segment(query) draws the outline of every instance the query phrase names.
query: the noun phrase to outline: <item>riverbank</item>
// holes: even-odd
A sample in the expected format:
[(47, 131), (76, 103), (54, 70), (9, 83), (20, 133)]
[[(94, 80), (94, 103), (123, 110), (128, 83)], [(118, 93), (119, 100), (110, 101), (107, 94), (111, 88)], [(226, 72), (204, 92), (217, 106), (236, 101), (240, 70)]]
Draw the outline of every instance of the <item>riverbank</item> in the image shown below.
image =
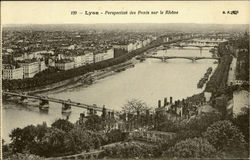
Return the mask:
[(54, 84), (49, 85), (40, 89), (40, 88), (37, 89), (33, 91), (30, 91), (27, 93), (32, 94), (42, 94), (44, 93), (49, 94), (54, 93), (61, 92), (67, 89), (71, 89), (80, 86), (88, 87), (88, 86), (93, 84), (94, 83), (98, 80), (106, 77), (109, 76), (113, 75), (117, 73), (116, 70), (125, 69), (130, 67), (136, 64), (136, 62), (131, 60), (130, 60), (127, 62), (123, 63), (110, 67), (103, 69), (93, 71), (95, 72), (90, 72), (80, 76), (76, 77)]
[[(128, 68), (132, 67), (138, 63), (140, 63), (134, 56), (133, 58), (128, 60), (125, 62), (112, 66), (102, 69), (97, 70), (72, 78), (56, 83), (51, 84), (43, 87), (36, 88), (36, 89), (31, 91), (27, 91), (27, 93), (32, 94), (49, 94), (61, 92), (68, 89), (72, 89), (80, 86), (87, 87), (91, 85), (96, 82), (96, 81), (104, 78), (108, 76), (111, 76), (120, 72), (120, 71), (124, 71)], [(146, 51), (141, 53), (141, 54), (145, 54), (149, 55), (154, 54), (154, 53), (157, 49), (157, 47), (153, 48), (151, 48)]]

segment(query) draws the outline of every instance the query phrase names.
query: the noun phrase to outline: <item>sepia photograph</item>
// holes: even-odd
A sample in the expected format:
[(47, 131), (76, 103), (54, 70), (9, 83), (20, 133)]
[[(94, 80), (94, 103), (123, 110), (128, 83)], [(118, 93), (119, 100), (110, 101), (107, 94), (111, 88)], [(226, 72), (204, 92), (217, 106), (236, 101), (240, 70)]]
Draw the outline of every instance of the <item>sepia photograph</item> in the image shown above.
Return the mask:
[(139, 159), (143, 160), (202, 159), (249, 159), (249, 37), (250, 1), (1, 1), (1, 82), (2, 86), (1, 111), (1, 160), (83, 160), (90, 159), (123, 160)]

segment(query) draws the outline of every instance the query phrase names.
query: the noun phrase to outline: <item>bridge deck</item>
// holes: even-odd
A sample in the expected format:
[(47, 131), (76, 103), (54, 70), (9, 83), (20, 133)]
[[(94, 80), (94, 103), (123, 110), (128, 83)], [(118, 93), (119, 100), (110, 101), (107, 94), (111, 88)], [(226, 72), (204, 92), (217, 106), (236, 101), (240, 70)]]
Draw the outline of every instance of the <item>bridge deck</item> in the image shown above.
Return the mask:
[[(85, 109), (93, 109), (97, 111), (102, 111), (103, 108), (101, 107), (95, 107), (95, 106), (82, 103), (75, 102), (66, 100), (58, 99), (49, 97), (45, 97), (33, 95), (26, 95), (18, 93), (8, 92), (2, 92), (4, 96), (5, 95), (10, 95), (15, 96), (28, 98), (33, 99), (46, 100), (52, 102), (64, 104), (66, 104), (77, 107)], [(113, 111), (115, 110), (108, 109), (106, 108), (107, 111)], [(116, 110), (114, 113), (118, 113)]]
[(148, 58), (163, 59), (188, 59), (193, 60), (208, 59), (214, 59), (218, 60), (220, 58), (210, 57), (195, 57), (181, 56), (144, 56), (144, 58)]

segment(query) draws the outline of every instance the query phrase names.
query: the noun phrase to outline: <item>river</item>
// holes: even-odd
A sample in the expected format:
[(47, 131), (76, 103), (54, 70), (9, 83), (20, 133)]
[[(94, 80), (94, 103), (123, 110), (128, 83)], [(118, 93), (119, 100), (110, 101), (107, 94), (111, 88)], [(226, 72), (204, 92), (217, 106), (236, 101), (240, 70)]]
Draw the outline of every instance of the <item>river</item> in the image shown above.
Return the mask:
[[(209, 66), (214, 70), (217, 65), (213, 63), (216, 60), (199, 60), (194, 63), (190, 60), (182, 59), (177, 59), (167, 60), (167, 63), (157, 59), (148, 59), (143, 62), (136, 64), (135, 67), (97, 81), (88, 87), (80, 86), (62, 91), (47, 94), (47, 96), (56, 98), (65, 99), (65, 100), (70, 99), (73, 101), (89, 104), (96, 104), (100, 106), (106, 105), (106, 108), (111, 108), (116, 110), (120, 110), (127, 100), (134, 98), (142, 100), (150, 107), (155, 108), (159, 99), (163, 100), (163, 98), (172, 96), (174, 100), (185, 98), (194, 94), (199, 93), (204, 89), (197, 89), (197, 83), (204, 74)], [(40, 113), (38, 107), (36, 106), (19, 105), (12, 102), (4, 102), (2, 112), (2, 136), (8, 143), (10, 140), (8, 136), (12, 129), (19, 127), (21, 128), (31, 124), (40, 124), (45, 121), (49, 125), (57, 119), (61, 118), (61, 104), (51, 103), (49, 113)], [(202, 56), (211, 57), (212, 54), (207, 50), (203, 50), (201, 54), (199, 49), (179, 49), (174, 48), (166, 50), (159, 50), (156, 55), (181, 56)], [(72, 107), (72, 112), (69, 118), (70, 121), (74, 122), (79, 119), (79, 114), (84, 111), (83, 109)]]

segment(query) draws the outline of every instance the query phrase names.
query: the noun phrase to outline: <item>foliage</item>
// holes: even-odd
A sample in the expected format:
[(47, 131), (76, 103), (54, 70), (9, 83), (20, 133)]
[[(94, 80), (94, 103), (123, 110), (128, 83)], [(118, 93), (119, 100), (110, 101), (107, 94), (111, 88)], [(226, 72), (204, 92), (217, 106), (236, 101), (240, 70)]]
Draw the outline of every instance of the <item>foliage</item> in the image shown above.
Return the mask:
[(36, 139), (36, 130), (35, 126), (31, 125), (28, 126), (22, 129), (18, 128), (15, 129), (11, 131), (10, 137), (12, 141), (11, 145), (14, 153), (17, 152), (22, 152), (26, 150), (32, 146)]
[(243, 108), (242, 109), (242, 113), (238, 115), (232, 120), (234, 125), (237, 126), (244, 136), (246, 142), (249, 142), (249, 108), (245, 108), (247, 107)]
[(62, 130), (66, 132), (68, 132), (72, 129), (73, 129), (74, 126), (73, 123), (72, 123), (67, 120), (63, 119), (59, 119), (57, 120), (53, 123), (51, 125), (52, 127)]
[(172, 147), (177, 143), (181, 141), (185, 140), (189, 138), (201, 137), (203, 132), (205, 132), (207, 128), (208, 127), (215, 122), (221, 119), (221, 114), (216, 112), (212, 112), (214, 113), (210, 113), (202, 114), (190, 119), (189, 120), (185, 119), (181, 121), (174, 121), (166, 120), (162, 121), (161, 125), (159, 126), (158, 130), (168, 132), (174, 132), (176, 133), (176, 137), (175, 137), (167, 142), (168, 143), (162, 143), (161, 146), (163, 151), (169, 150)]
[(114, 158), (142, 158), (157, 157), (161, 155), (160, 151), (157, 146), (153, 146), (145, 144), (136, 143), (130, 142), (126, 142), (124, 143), (119, 143), (105, 148), (105, 154), (107, 157)]
[(68, 150), (71, 150), (75, 152), (86, 150), (86, 151), (90, 150), (92, 143), (91, 133), (84, 128), (78, 126), (78, 127), (73, 128), (69, 133), (69, 134), (66, 138), (67, 143), (66, 144), (66, 148), (68, 148)]
[(103, 123), (102, 118), (97, 115), (92, 115), (88, 117), (85, 123), (85, 127), (89, 130), (96, 131), (101, 131), (99, 130), (103, 129), (103, 125), (102, 125)]
[(10, 135), (11, 141), (10, 145), (13, 153), (29, 153), (47, 157), (54, 156), (61, 156), (78, 153), (84, 151), (88, 151), (92, 148), (98, 149), (102, 145), (107, 144), (107, 137), (103, 134), (99, 133), (95, 133), (79, 125), (75, 125), (65, 120), (60, 119), (53, 123), (51, 127), (47, 127), (46, 123), (39, 125), (35, 126), (31, 125), (23, 128), (17, 128), (12, 131)]
[(225, 120), (223, 121), (219, 121), (214, 123), (210, 126), (208, 127), (206, 131), (203, 135), (203, 137), (207, 139), (216, 149), (221, 150), (225, 149), (229, 147), (233, 148), (233, 146), (237, 146), (238, 147), (235, 147), (239, 149), (244, 147), (245, 142), (243, 134), (240, 132), (238, 128), (233, 125), (230, 121)]
[(34, 155), (30, 154), (23, 154), (17, 153), (19, 154), (14, 154), (10, 156), (7, 158), (4, 159), (6, 160), (44, 160), (44, 158)]
[(240, 51), (238, 54), (236, 68), (236, 79), (240, 80), (244, 80), (248, 81), (249, 79), (249, 50), (247, 51)]
[(127, 138), (128, 135), (127, 134), (122, 132), (121, 130), (117, 129), (113, 130), (112, 130), (108, 133), (107, 134), (108, 139), (108, 143), (111, 143), (123, 141)]
[(65, 146), (66, 146), (65, 140), (66, 134), (67, 133), (59, 129), (55, 128), (52, 127), (51, 129), (50, 127), (43, 138), (42, 143), (34, 145), (34, 147), (37, 147), (41, 150), (36, 150), (35, 154), (46, 156), (46, 157), (51, 156), (56, 156), (61, 153), (66, 153), (67, 151)]
[(159, 124), (155, 126), (155, 129), (159, 131), (170, 132), (175, 132), (179, 129), (177, 128), (178, 126), (177, 122), (175, 122), (171, 120), (170, 121), (167, 117), (163, 116), (158, 116), (157, 120), (157, 124)]
[(227, 82), (228, 72), (230, 68), (231, 60), (232, 62), (232, 57), (228, 55), (222, 55), (224, 56), (220, 58), (220, 62), (217, 67), (215, 71), (209, 80), (206, 85), (205, 91), (215, 93), (219, 90), (223, 89), (227, 86)]
[(214, 123), (215, 122), (221, 119), (221, 117), (220, 113), (214, 112), (210, 113), (202, 114), (188, 120), (185, 119), (181, 121), (176, 121), (174, 122), (169, 120), (165, 123), (163, 122), (160, 127), (161, 127), (160, 131), (170, 132), (174, 132), (177, 133), (176, 141), (179, 142), (177, 141), (183, 140), (187, 138), (191, 138), (198, 137), (202, 136), (202, 133), (206, 131), (207, 127)]
[(190, 138), (179, 142), (176, 144), (165, 153), (163, 154), (166, 156), (181, 158), (209, 158), (213, 157), (214, 153), (216, 153), (216, 149), (205, 139), (201, 138), (196, 138), (190, 139)]
[(128, 100), (127, 102), (122, 108), (124, 112), (128, 112), (133, 114), (137, 114), (137, 112), (141, 112), (145, 111), (149, 109), (145, 102), (142, 101), (137, 99), (130, 99), (132, 100)]

